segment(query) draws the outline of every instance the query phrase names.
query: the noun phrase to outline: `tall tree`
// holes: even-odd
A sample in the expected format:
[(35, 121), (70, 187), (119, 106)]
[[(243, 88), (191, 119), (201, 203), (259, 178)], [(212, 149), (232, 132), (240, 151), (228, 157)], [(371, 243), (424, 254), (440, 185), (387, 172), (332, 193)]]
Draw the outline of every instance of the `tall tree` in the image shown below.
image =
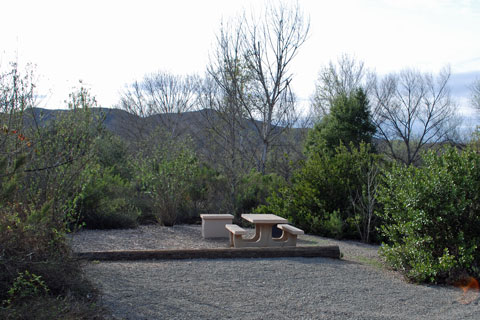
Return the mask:
[(328, 114), (335, 98), (341, 95), (349, 96), (352, 93), (359, 88), (363, 88), (366, 92), (368, 87), (366, 81), (367, 75), (367, 71), (362, 61), (356, 60), (354, 57), (344, 54), (338, 58), (336, 62), (330, 61), (328, 65), (321, 68), (318, 77), (314, 94), (312, 98), (312, 106), (315, 113), (320, 117)]
[(361, 142), (370, 143), (375, 132), (376, 128), (372, 120), (369, 102), (363, 89), (356, 89), (349, 95), (342, 93), (332, 99), (330, 112), (322, 118), (320, 122), (316, 124), (314, 128), (310, 133), (306, 145), (307, 153), (318, 152), (323, 152), (325, 149), (332, 152), (341, 144), (348, 147), (352, 142), (352, 146), (359, 147)]
[[(249, 81), (244, 82), (237, 78), (233, 78), (232, 83), (238, 94), (235, 98), (242, 108), (256, 131), (261, 145), (261, 150), (257, 156), (258, 170), (265, 174), (268, 152), (273, 141), (280, 135), (284, 128), (291, 126), (296, 121), (295, 106), (295, 98), (291, 90), (292, 75), (288, 69), (298, 50), (307, 38), (310, 23), (305, 23), (298, 4), (288, 7), (282, 3), (276, 7), (268, 6), (265, 13), (259, 17), (243, 15), (234, 29), (231, 37), (228, 37), (229, 45), (220, 45), (218, 49), (223, 50), (231, 47), (238, 46), (238, 56), (219, 55), (225, 60), (221, 63), (228, 68), (235, 68), (227, 72), (231, 74), (237, 72), (238, 63), (240, 63)], [(222, 26), (221, 34), (231, 32)]]
[[(208, 154), (214, 158), (210, 160), (227, 179), (229, 190), (226, 205), (229, 212), (236, 212), (237, 194), (241, 176), (250, 170), (251, 166), (252, 148), (255, 144), (246, 133), (245, 127), (246, 123), (246, 114), (240, 103), (239, 96), (243, 94), (248, 77), (242, 56), (241, 45), (240, 28), (231, 28), (231, 24), (222, 22), (222, 27), (216, 38), (216, 46), (212, 53), (207, 69), (207, 74), (203, 82), (198, 95), (199, 99), (199, 106), (206, 110), (202, 113), (204, 118), (209, 140), (211, 142)], [(214, 155), (210, 150), (215, 150)]]
[(377, 130), (378, 137), (386, 144), (385, 152), (392, 158), (408, 165), (416, 163), (420, 156), (420, 151), (428, 147), (432, 147), (442, 141), (446, 141), (454, 137), (458, 123), (455, 106), (451, 98), (448, 83), (450, 76), (450, 69), (444, 68), (437, 76), (427, 73), (423, 73), (409, 69), (388, 75), (379, 81), (378, 77), (373, 78), (371, 94), (371, 99), (373, 106), (373, 117)]
[(231, 95), (230, 87), (220, 87), (211, 76), (207, 76), (203, 83), (201, 91), (199, 94), (199, 105), (204, 109), (201, 113), (203, 122), (202, 123), (205, 128), (205, 142), (208, 146), (203, 155), (213, 167), (224, 175), (229, 186), (228, 195), (225, 203), (227, 212), (236, 212), (236, 200), (241, 176), (247, 172), (251, 167), (252, 160), (251, 143), (246, 135), (245, 124), (245, 119), (242, 114), (242, 111), (235, 102), (236, 101)]

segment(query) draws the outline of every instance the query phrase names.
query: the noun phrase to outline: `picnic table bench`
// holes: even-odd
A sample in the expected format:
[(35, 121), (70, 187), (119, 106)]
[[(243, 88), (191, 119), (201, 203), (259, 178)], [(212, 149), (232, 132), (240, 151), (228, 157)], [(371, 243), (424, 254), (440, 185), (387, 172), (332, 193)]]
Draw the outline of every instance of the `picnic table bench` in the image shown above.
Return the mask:
[[(224, 227), (230, 232), (230, 246), (237, 248), (248, 247), (275, 247), (296, 246), (297, 238), (298, 235), (304, 234), (303, 230), (297, 228), (287, 224), (288, 222), (286, 219), (272, 214), (243, 214), (242, 218), (254, 224), (255, 224), (255, 235), (251, 238), (245, 238), (247, 231), (235, 224), (228, 224)], [(272, 238), (272, 226), (277, 225), (282, 231), (282, 236), (279, 238)]]

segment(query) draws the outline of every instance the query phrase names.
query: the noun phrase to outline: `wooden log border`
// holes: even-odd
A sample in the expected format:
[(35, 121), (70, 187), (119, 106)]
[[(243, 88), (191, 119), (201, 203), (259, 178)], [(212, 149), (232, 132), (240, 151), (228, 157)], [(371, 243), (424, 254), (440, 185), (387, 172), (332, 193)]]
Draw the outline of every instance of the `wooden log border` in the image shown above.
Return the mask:
[(77, 258), (83, 260), (117, 261), (134, 260), (158, 260), (181, 259), (219, 259), (242, 258), (269, 258), (292, 257), (306, 257), (310, 258), (317, 257), (324, 257), (338, 259), (341, 257), (340, 251), (338, 246), (308, 246), (310, 247), (258, 248), (225, 248), (203, 249), (185, 249), (163, 250), (144, 250), (122, 251), (109, 251), (79, 252), (75, 253)]

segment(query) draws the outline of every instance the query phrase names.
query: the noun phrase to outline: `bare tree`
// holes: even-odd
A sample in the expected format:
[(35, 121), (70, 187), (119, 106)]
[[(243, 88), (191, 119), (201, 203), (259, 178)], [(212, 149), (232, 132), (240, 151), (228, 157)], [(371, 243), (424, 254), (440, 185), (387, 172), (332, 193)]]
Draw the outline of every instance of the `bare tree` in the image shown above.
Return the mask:
[(146, 118), (151, 114), (151, 110), (149, 108), (148, 103), (142, 89), (141, 84), (136, 81), (127, 87), (126, 87), (120, 98), (119, 108), (134, 116), (132, 119), (129, 115), (124, 115), (120, 121), (126, 124), (122, 128), (130, 138), (135, 138), (138, 143), (146, 139), (148, 135), (148, 129), (144, 123)]
[(244, 136), (245, 131), (243, 126), (242, 119), (241, 110), (235, 107), (234, 99), (229, 98), (228, 94), (225, 90), (218, 86), (212, 78), (207, 76), (203, 83), (201, 92), (199, 94), (199, 105), (203, 108), (202, 115), (206, 143), (208, 146), (204, 155), (208, 161), (214, 165), (216, 169), (223, 173), (226, 178), (229, 188), (224, 209), (229, 212), (237, 213), (236, 200), (238, 187), (241, 175), (247, 172), (250, 166), (251, 161), (247, 160), (251, 154), (246, 149), (248, 143)]
[(471, 88), (471, 98), (472, 106), (478, 110), (480, 111), (480, 79), (478, 79), (471, 85), (470, 90)]
[[(163, 125), (169, 131), (172, 136), (176, 136), (179, 124), (181, 120), (181, 116), (186, 112), (193, 110), (196, 104), (196, 96), (199, 77), (189, 75), (185, 76), (173, 75), (166, 72), (158, 72), (153, 74), (149, 75), (144, 78), (143, 84), (151, 112), (163, 115), (159, 118)], [(172, 117), (172, 113), (177, 115)]]
[[(16, 63), (9, 63), (9, 70), (0, 70), (0, 167), (2, 164), (12, 166), (26, 149), (26, 144), (25, 137), (31, 133), (25, 133), (25, 113), (33, 110), (37, 103), (35, 98), (36, 96), (34, 80), (34, 73), (31, 65), (27, 65), (26, 69), (23, 74)], [(0, 175), (0, 179), (4, 176), (10, 175), (8, 168), (2, 168)]]
[(223, 141), (224, 148), (228, 149), (229, 157), (233, 164), (236, 160), (238, 151), (242, 152), (244, 148), (243, 141), (245, 137), (241, 136), (245, 128), (245, 119), (247, 116), (246, 112), (241, 103), (241, 98), (245, 93), (249, 75), (243, 64), (241, 48), (241, 29), (230, 30), (228, 25), (222, 23), (222, 27), (220, 33), (217, 37), (217, 46), (207, 68), (208, 75), (205, 80), (200, 97), (202, 107), (215, 111), (204, 113), (210, 129)]
[(444, 68), (437, 76), (412, 70), (405, 70), (397, 74), (391, 74), (378, 81), (377, 77), (372, 79), (371, 102), (374, 107), (373, 114), (373, 119), (377, 127), (378, 138), (386, 144), (386, 153), (394, 159), (403, 162), (408, 165), (413, 164), (419, 159), (420, 151), (427, 147), (433, 147), (439, 142), (451, 139), (455, 133), (458, 122), (454, 103), (451, 98), (448, 83), (450, 76), (450, 69)]
[(241, 175), (247, 172), (251, 168), (252, 158), (251, 145), (256, 146), (249, 139), (246, 128), (246, 114), (239, 97), (245, 89), (248, 76), (242, 60), (240, 28), (231, 29), (229, 24), (222, 23), (222, 27), (217, 37), (217, 44), (207, 67), (207, 74), (202, 84), (201, 89), (198, 95), (201, 108), (205, 109), (203, 113), (206, 129), (210, 143), (209, 151), (215, 150), (212, 161), (225, 176), (229, 185), (229, 194), (226, 205), (229, 212), (237, 212), (236, 207), (237, 190)]
[[(161, 71), (145, 76), (142, 82), (135, 82), (126, 88), (121, 97), (120, 106), (123, 110), (135, 115), (142, 119), (148, 118), (157, 120), (170, 135), (174, 137), (181, 133), (178, 130), (182, 115), (186, 112), (191, 110), (195, 107), (198, 82), (198, 77), (194, 76), (180, 76)], [(143, 135), (145, 128), (145, 121), (140, 122), (137, 131)]]
[(327, 114), (328, 114), (332, 103), (335, 98), (341, 95), (349, 96), (356, 89), (361, 88), (368, 93), (368, 82), (365, 81), (367, 77), (368, 72), (364, 66), (364, 62), (356, 60), (354, 57), (344, 54), (337, 59), (336, 63), (330, 61), (328, 65), (324, 67), (320, 70), (314, 94), (311, 102), (315, 113), (319, 118)]
[(375, 211), (377, 208), (377, 197), (380, 184), (379, 182), (380, 172), (381, 171), (378, 162), (373, 155), (362, 159), (364, 163), (358, 167), (358, 175), (361, 180), (361, 190), (355, 190), (350, 197), (351, 202), (355, 213), (355, 218), (354, 220), (359, 234), (362, 241), (366, 243), (370, 242), (370, 234), (373, 229), (374, 231), (375, 221)]
[[(292, 75), (288, 69), (299, 48), (306, 40), (309, 28), (309, 23), (305, 23), (298, 4), (292, 7), (281, 4), (276, 7), (268, 6), (265, 13), (260, 17), (243, 15), (233, 32), (233, 36), (224, 38), (230, 43), (219, 47), (220, 51), (233, 47), (238, 47), (238, 54), (234, 56), (220, 55), (223, 59), (228, 59), (222, 62), (226, 68), (232, 68), (227, 73), (231, 75), (240, 72), (241, 78), (236, 77), (231, 79), (236, 92), (235, 98), (243, 110), (257, 134), (261, 149), (257, 157), (257, 167), (260, 172), (265, 173), (268, 152), (272, 143), (283, 131), (296, 121), (295, 98), (291, 90)], [(222, 24), (221, 34), (228, 34), (231, 30), (226, 30)]]

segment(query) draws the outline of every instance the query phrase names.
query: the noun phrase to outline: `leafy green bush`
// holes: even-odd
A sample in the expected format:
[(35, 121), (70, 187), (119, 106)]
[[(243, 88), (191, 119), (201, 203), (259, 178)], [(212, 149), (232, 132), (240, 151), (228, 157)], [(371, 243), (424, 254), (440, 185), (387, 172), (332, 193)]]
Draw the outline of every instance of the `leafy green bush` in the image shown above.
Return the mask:
[(154, 214), (162, 225), (171, 226), (177, 223), (182, 205), (189, 200), (189, 192), (198, 171), (199, 164), (194, 152), (192, 150), (189, 140), (183, 141), (162, 135), (161, 138), (162, 143), (154, 145), (149, 152), (144, 152), (142, 156), (134, 160), (134, 164), (137, 175), (137, 179), (140, 192), (146, 201), (151, 206), (148, 211)]
[(96, 161), (99, 164), (104, 168), (112, 168), (112, 174), (117, 175), (126, 180), (131, 180), (133, 177), (133, 170), (129, 162), (129, 151), (127, 142), (121, 138), (108, 131), (104, 131), (100, 137), (95, 140), (92, 147), (95, 155)]
[(368, 177), (378, 166), (378, 156), (371, 153), (369, 145), (361, 143), (359, 147), (350, 146), (350, 150), (342, 145), (336, 148), (336, 152), (332, 155), (326, 152), (312, 154), (301, 169), (295, 172), (291, 185), (282, 187), (267, 199), (268, 205), (259, 207), (260, 212), (278, 214), (287, 218), (294, 224), (299, 226), (307, 232), (335, 238), (362, 238), (365, 242), (369, 240), (368, 234), (375, 229), (376, 220), (372, 210), (360, 210), (360, 201), (376, 209), (375, 195), (370, 193), (370, 198), (366, 197), (367, 179), (373, 186), (378, 184), (376, 175)]
[(237, 198), (236, 200), (237, 204), (236, 206), (239, 214), (254, 212), (256, 207), (266, 204), (266, 198), (285, 183), (282, 178), (275, 174), (268, 174), (262, 175), (259, 171), (253, 170), (242, 177), (239, 185)]
[(0, 261), (0, 301), (9, 301), (8, 305), (12, 308), (19, 304), (28, 303), (28, 295), (35, 292), (44, 294), (48, 293), (53, 296), (64, 295), (68, 292), (79, 297), (85, 297), (87, 293), (92, 292), (91, 286), (84, 278), (77, 262), (70, 255), (70, 251), (66, 243), (62, 229), (64, 226), (53, 216), (55, 212), (49, 203), (40, 210), (29, 209), (19, 203), (10, 208), (0, 208), (0, 250), (2, 257)]
[(380, 189), (379, 200), (384, 206), (383, 218), (385, 223), (380, 229), (388, 241), (380, 251), (393, 268), (402, 272), (410, 279), (417, 282), (433, 282), (454, 281), (459, 274), (467, 272), (473, 276), (479, 276), (480, 246), (480, 155), (471, 150), (459, 151), (452, 148), (448, 148), (438, 155), (431, 150), (423, 157), (424, 165), (420, 168), (394, 165), (391, 171), (385, 172), (385, 185)]
[(118, 174), (114, 174), (114, 166), (104, 168), (97, 164), (93, 164), (83, 171), (82, 175), (84, 180), (82, 188), (75, 201), (78, 222), (85, 224), (86, 228), (101, 229), (126, 228), (132, 228), (137, 226), (137, 220), (139, 216), (139, 210), (132, 205), (131, 196), (135, 192), (129, 181), (122, 179)]
[(227, 207), (228, 196), (225, 190), (228, 190), (228, 184), (224, 175), (204, 164), (201, 164), (196, 168), (189, 185), (187, 192), (185, 201), (181, 204), (180, 211), (180, 216), (176, 218), (178, 223), (194, 223), (200, 220), (200, 214), (205, 213), (231, 213), (226, 209)]
[(310, 233), (339, 238), (343, 236), (343, 226), (339, 226), (337, 217), (339, 212), (343, 212), (347, 209), (345, 205), (348, 205), (348, 191), (343, 181), (335, 171), (339, 169), (337, 165), (331, 161), (332, 158), (319, 154), (312, 157), (306, 162), (304, 167), (295, 173), (291, 185), (280, 188), (279, 191), (267, 199), (268, 205), (259, 207), (259, 212), (278, 214), (288, 219), (289, 221)]
[(19, 272), (17, 277), (14, 281), (11, 288), (8, 291), (8, 298), (6, 301), (7, 306), (20, 301), (24, 301), (39, 296), (47, 294), (49, 290), (45, 283), (42, 279), (42, 277), (29, 272), (27, 269), (25, 272)]
[[(101, 124), (92, 115), (90, 108), (93, 101), (84, 89), (71, 95), (70, 110), (41, 127), (38, 121), (38, 110), (34, 109), (36, 96), (31, 75), (22, 76), (15, 65), (12, 65), (12, 72), (0, 75), (0, 268), (0, 300), (3, 304), (0, 308), (0, 319), (18, 319), (47, 318), (43, 313), (43, 301), (48, 300), (68, 301), (62, 306), (66, 311), (72, 303), (82, 304), (93, 290), (88, 281), (83, 277), (78, 261), (73, 259), (65, 240), (66, 226), (70, 221), (72, 209), (71, 205), (73, 196), (78, 190), (77, 178), (80, 172), (89, 159), (91, 143), (101, 129)], [(39, 313), (32, 313), (32, 305), (38, 307)]]

